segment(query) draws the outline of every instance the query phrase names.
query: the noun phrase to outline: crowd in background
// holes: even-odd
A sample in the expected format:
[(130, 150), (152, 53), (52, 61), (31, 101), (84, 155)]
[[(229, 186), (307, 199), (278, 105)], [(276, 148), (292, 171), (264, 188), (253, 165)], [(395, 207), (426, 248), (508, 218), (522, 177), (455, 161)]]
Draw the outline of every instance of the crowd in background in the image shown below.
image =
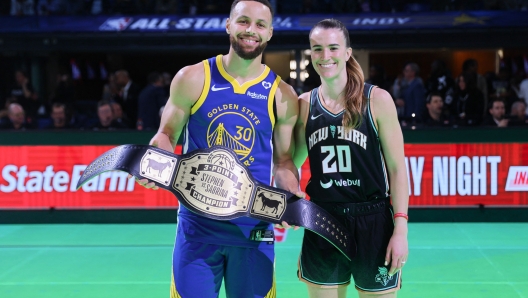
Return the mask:
[[(369, 70), (369, 76), (366, 81), (389, 91), (393, 97), (402, 128), (431, 127), (474, 127), (478, 126), (497, 127), (528, 126), (528, 61), (525, 57), (523, 66), (519, 65), (514, 71), (505, 64), (501, 64), (498, 73), (479, 73), (477, 60), (473, 59), (466, 59), (455, 77), (442, 60), (432, 61), (431, 73), (422, 76), (419, 65), (411, 61), (403, 66), (401, 74), (393, 79), (387, 78), (382, 65), (372, 65)], [(0, 129), (64, 129), (109, 130), (131, 129), (140, 130), (156, 130), (159, 125), (163, 108), (168, 98), (172, 75), (168, 73), (153, 72), (149, 74), (146, 86), (141, 86), (131, 79), (131, 75), (125, 70), (118, 70), (109, 74), (98, 98), (90, 101), (78, 101), (74, 99), (75, 89), (70, 74), (62, 74), (57, 77), (57, 84), (52, 93), (46, 98), (39, 96), (32, 85), (27, 74), (22, 70), (18, 70), (14, 73), (12, 86), (0, 103), (3, 108), (0, 112)], [(311, 75), (299, 92), (307, 91), (319, 85), (316, 75)]]
[[(502, 63), (497, 73), (479, 73), (477, 60), (467, 59), (459, 69), (449, 70), (441, 59), (432, 61), (430, 74), (422, 74), (418, 63), (410, 62), (402, 66), (402, 72), (398, 76), (389, 78), (385, 73), (383, 65), (371, 65), (367, 81), (389, 91), (393, 96), (402, 128), (429, 127), (497, 126), (501, 127), (528, 126), (528, 62), (525, 56), (523, 64), (512, 68)], [(0, 82), (6, 92), (0, 95), (0, 129), (65, 129), (110, 130), (126, 129), (149, 130), (157, 129), (162, 111), (169, 94), (169, 87), (173, 74), (157, 72), (149, 73), (146, 86), (136, 83), (132, 78), (137, 78), (137, 74), (129, 74), (127, 70), (117, 70), (99, 77), (106, 82), (100, 93), (89, 100), (80, 100), (74, 95), (85, 91), (76, 89), (76, 71), (64, 72), (57, 76), (56, 85), (51, 94), (37, 94), (26, 69), (19, 69), (12, 76), (12, 82)], [(232, 0), (13, 0), (0, 2), (0, 15), (76, 15), (119, 14), (228, 14)], [(290, 0), (286, 1), (270, 0), (276, 12), (285, 14), (308, 13), (345, 13), (479, 10), (528, 10), (528, 0), (414, 0), (410, 1), (396, 0)], [(312, 73), (298, 92), (306, 91), (319, 85), (316, 74)], [(142, 78), (136, 81), (146, 81)]]
[(3, 102), (4, 109), (0, 109), (0, 129), (13, 129), (17, 130), (36, 129), (56, 129), (113, 130), (125, 129), (154, 130), (159, 127), (162, 112), (168, 97), (169, 92), (168, 88), (172, 79), (171, 74), (154, 72), (148, 75), (146, 86), (140, 86), (131, 79), (129, 73), (125, 70), (118, 70), (108, 76), (107, 82), (101, 91), (101, 96), (99, 100), (87, 101), (78, 101), (74, 100), (75, 87), (69, 74), (58, 75), (56, 87), (47, 100), (41, 98), (32, 86), (27, 74), (22, 70), (16, 70), (14, 77), (14, 82)]
[[(232, 0), (10, 0), (0, 1), (0, 15), (93, 15), (104, 14), (108, 15), (161, 14), (228, 14)], [(275, 12), (282, 14), (315, 13), (344, 13), (367, 12), (401, 12), (479, 10), (528, 10), (528, 0), (290, 0), (286, 1), (270, 0)]]
[(528, 126), (528, 61), (524, 60), (524, 67), (516, 67), (515, 71), (501, 62), (498, 73), (479, 74), (478, 63), (475, 59), (468, 59), (463, 62), (460, 73), (453, 77), (443, 61), (439, 60), (432, 61), (431, 72), (424, 81), (420, 76), (420, 67), (416, 63), (410, 62), (405, 65), (401, 74), (392, 83), (384, 78), (383, 67), (376, 65), (371, 67), (368, 82), (383, 87), (391, 93), (395, 102), (400, 122), (402, 127), (456, 127), (479, 126), (497, 127)]

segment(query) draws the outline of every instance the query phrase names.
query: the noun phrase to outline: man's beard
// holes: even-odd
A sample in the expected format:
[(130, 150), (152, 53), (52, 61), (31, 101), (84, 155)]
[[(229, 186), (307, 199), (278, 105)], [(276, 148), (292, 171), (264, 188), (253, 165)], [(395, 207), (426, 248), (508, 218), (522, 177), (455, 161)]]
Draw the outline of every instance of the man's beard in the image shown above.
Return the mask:
[(260, 41), (260, 44), (252, 51), (247, 52), (242, 48), (237, 40), (232, 36), (230, 36), (230, 42), (232, 47), (239, 57), (240, 56), (242, 59), (247, 60), (252, 60), (259, 56), (263, 52), (267, 45), (267, 42), (264, 42)]

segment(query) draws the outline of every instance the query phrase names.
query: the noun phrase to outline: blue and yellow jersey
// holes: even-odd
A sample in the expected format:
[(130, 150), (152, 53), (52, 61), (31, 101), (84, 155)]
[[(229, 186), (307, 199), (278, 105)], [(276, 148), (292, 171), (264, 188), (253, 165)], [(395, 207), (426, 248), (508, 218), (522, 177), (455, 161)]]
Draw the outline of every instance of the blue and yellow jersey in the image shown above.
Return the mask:
[[(220, 145), (233, 149), (238, 155), (240, 161), (247, 166), (254, 178), (264, 184), (270, 185), (272, 176), (273, 156), (272, 136), (275, 122), (274, 103), (274, 97), (280, 81), (280, 77), (271, 71), (267, 65), (260, 76), (250, 81), (240, 84), (224, 70), (221, 55), (203, 61), (205, 76), (205, 83), (200, 97), (191, 110), (190, 116), (184, 129), (183, 154), (197, 149)], [(255, 228), (264, 229), (272, 228), (268, 223), (245, 217), (229, 221), (219, 221), (208, 219), (191, 212), (180, 205), (179, 219), (178, 223), (183, 230), (187, 239), (208, 243), (222, 244), (240, 246), (255, 246), (259, 244), (249, 240), (250, 231)]]

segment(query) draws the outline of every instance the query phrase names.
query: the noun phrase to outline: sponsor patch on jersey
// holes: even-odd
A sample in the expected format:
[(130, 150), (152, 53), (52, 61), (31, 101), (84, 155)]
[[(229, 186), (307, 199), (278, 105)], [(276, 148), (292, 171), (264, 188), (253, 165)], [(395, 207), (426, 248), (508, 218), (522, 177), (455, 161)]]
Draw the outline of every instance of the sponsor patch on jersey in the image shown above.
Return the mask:
[(321, 180), (320, 183), (321, 187), (325, 189), (327, 189), (333, 186), (334, 185), (338, 187), (355, 186), (360, 186), (360, 180), (358, 179), (353, 180), (349, 179), (331, 179), (330, 181), (326, 182), (326, 183)]
[(248, 96), (254, 99), (263, 100), (267, 100), (268, 97), (264, 95), (254, 92), (249, 91), (245, 94)]

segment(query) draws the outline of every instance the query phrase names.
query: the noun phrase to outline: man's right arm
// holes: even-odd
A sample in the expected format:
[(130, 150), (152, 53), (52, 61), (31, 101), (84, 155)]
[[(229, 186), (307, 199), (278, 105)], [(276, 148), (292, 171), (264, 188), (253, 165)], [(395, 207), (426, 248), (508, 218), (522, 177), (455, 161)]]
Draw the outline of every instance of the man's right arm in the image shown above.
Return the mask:
[(174, 152), (175, 147), (180, 136), (182, 130), (188, 119), (191, 112), (191, 108), (201, 95), (205, 79), (204, 78), (205, 74), (203, 62), (194, 65), (185, 67), (176, 74), (171, 83), (169, 99), (166, 104), (162, 115), (159, 129), (155, 136), (151, 139), (150, 144), (171, 152)]

